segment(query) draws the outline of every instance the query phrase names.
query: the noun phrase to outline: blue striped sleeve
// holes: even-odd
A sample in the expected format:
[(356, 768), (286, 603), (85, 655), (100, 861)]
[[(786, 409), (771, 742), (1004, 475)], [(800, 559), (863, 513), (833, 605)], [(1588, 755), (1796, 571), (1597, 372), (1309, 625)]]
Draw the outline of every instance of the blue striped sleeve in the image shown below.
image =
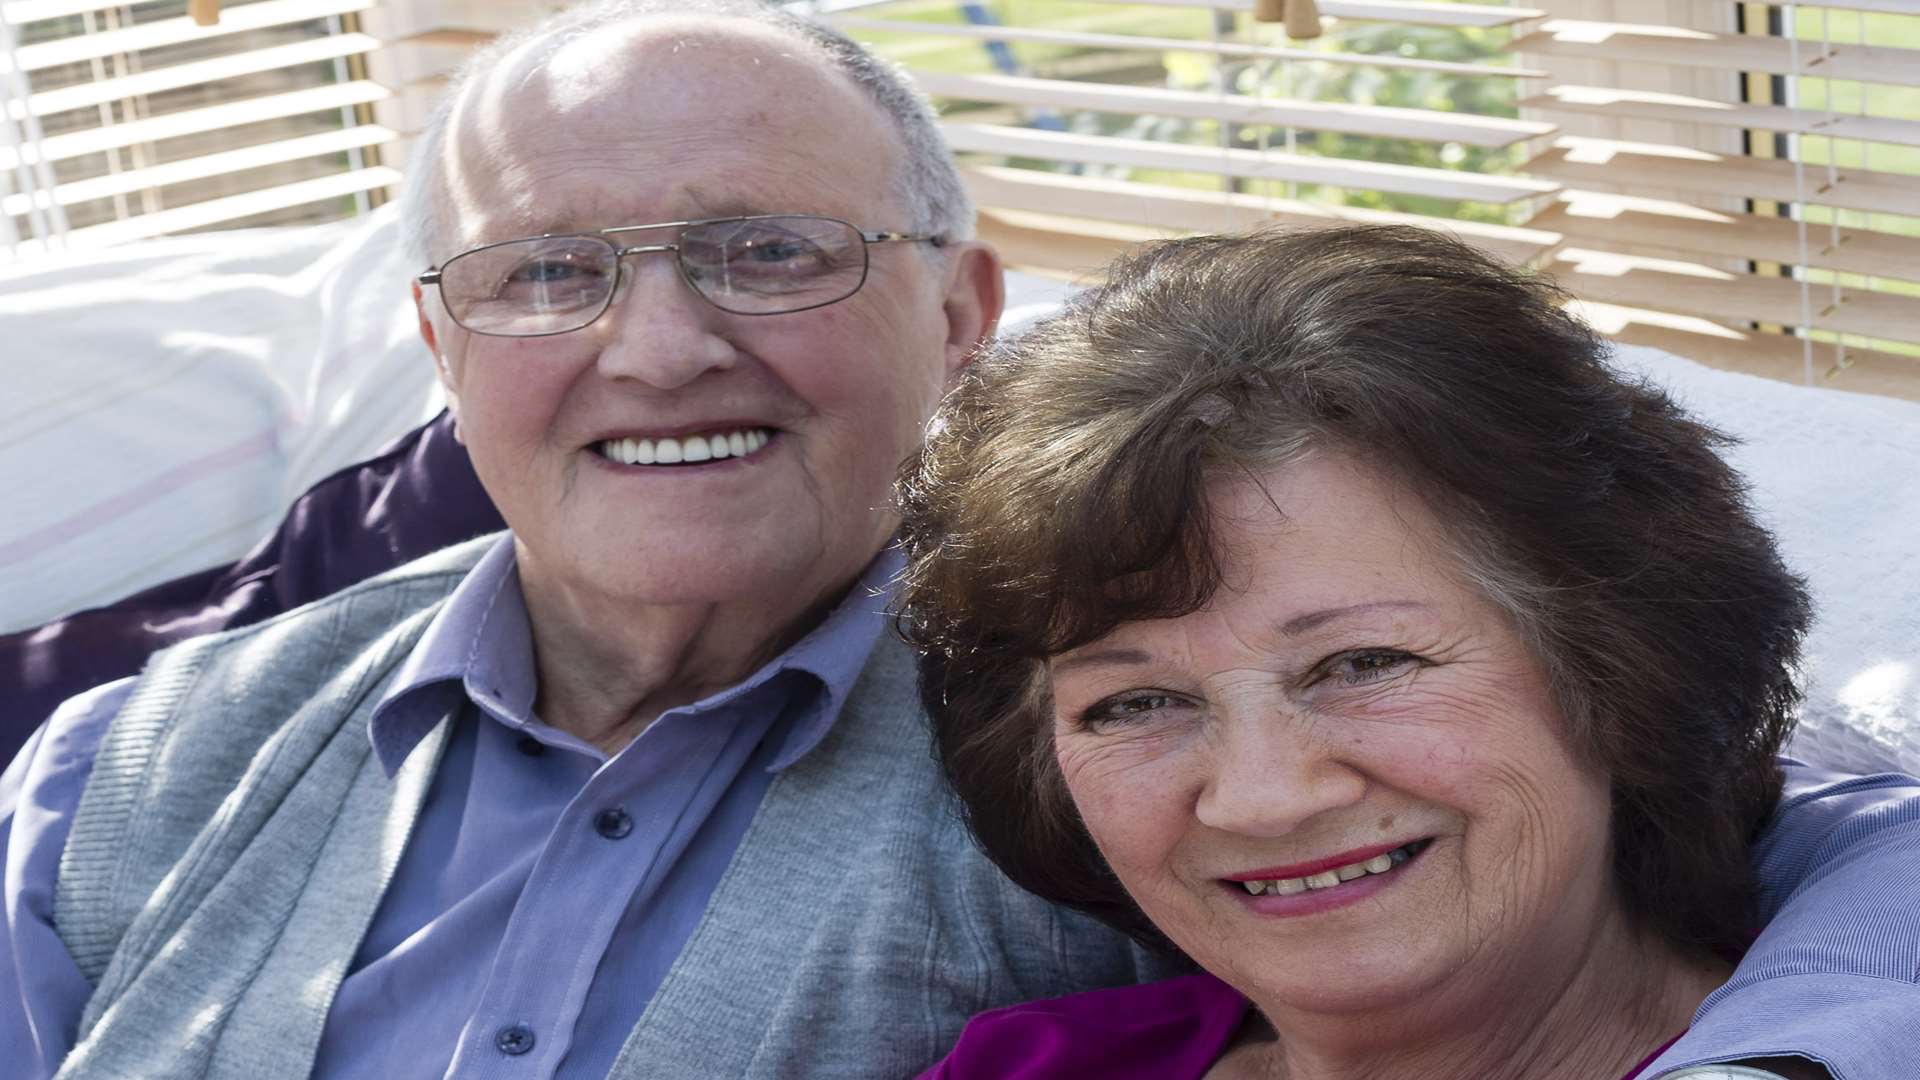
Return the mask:
[(1837, 1080), (1913, 1080), (1920, 1043), (1920, 779), (1898, 774), (1851, 777), (1788, 761), (1786, 791), (1775, 817), (1753, 851), (1765, 927), (1728, 983), (1705, 1000), (1689, 1033), (1652, 1064), (1645, 1074), (1651, 1077), (1687, 1065), (1775, 1056), (1799, 1056), (1823, 1063)]

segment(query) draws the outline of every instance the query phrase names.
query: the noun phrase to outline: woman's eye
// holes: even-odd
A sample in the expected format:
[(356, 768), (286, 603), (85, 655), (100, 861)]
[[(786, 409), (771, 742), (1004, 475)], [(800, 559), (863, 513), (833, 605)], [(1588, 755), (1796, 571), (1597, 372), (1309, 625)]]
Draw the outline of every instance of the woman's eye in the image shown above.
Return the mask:
[(1410, 654), (1392, 650), (1358, 650), (1341, 654), (1331, 659), (1328, 665), (1328, 674), (1343, 685), (1356, 686), (1380, 681), (1401, 673), (1417, 662), (1417, 658)]
[(1184, 700), (1170, 694), (1143, 692), (1115, 696), (1100, 701), (1083, 712), (1080, 718), (1082, 725), (1089, 728), (1110, 727), (1149, 718), (1154, 714), (1177, 707)]

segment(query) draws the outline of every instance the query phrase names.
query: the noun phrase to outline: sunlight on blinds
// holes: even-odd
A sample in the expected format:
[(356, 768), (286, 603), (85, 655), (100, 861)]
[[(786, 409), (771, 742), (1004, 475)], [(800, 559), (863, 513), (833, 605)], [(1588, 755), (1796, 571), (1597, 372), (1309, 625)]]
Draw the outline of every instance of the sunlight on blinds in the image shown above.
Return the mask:
[(381, 46), (376, 38), (358, 31), (358, 17), (374, 0), (261, 0), (221, 3), (212, 22), (196, 21), (185, 0), (116, 4), (68, 0), (13, 0), (0, 8), (0, 258), (18, 258), (196, 229), (327, 220), (355, 212), (382, 198), (399, 174), (381, 164), (380, 151), (396, 133), (372, 122), (371, 106), (389, 92), (365, 77), (364, 56)]

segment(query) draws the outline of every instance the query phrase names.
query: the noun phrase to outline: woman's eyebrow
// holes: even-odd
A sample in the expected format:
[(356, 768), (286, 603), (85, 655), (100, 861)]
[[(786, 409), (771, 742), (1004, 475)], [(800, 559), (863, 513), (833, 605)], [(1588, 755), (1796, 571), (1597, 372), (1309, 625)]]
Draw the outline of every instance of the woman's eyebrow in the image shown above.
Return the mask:
[[(1325, 609), (1297, 616), (1280, 625), (1281, 634), (1296, 636), (1338, 619), (1388, 609), (1425, 609), (1426, 605), (1413, 601), (1377, 601)], [(1112, 647), (1053, 658), (1049, 662), (1049, 670), (1053, 675), (1085, 667), (1108, 666), (1140, 666), (1152, 662), (1152, 656), (1145, 651), (1133, 648)]]
[(1295, 636), (1317, 628), (1331, 621), (1350, 616), (1386, 609), (1402, 609), (1407, 608), (1424, 609), (1426, 605), (1413, 601), (1378, 601), (1318, 610), (1295, 617), (1280, 625), (1281, 634), (1288, 636)]
[(1149, 663), (1152, 658), (1147, 652), (1138, 649), (1114, 647), (1055, 658), (1049, 661), (1049, 671), (1053, 675), (1083, 667), (1106, 666), (1139, 666)]

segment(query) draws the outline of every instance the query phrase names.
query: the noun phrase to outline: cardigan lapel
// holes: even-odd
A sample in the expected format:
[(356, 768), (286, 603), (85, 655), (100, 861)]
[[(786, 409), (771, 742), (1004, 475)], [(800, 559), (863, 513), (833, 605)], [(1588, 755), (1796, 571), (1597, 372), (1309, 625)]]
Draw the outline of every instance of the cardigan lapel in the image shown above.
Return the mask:
[(902, 769), (902, 754), (922, 740), (911, 656), (901, 643), (882, 637), (832, 730), (811, 752), (775, 779), (695, 930), (617, 1057), (608, 1080), (638, 1080), (668, 1076), (741, 1076), (749, 1072), (759, 1045), (749, 1040), (713, 1040), (713, 1032), (766, 1032), (796, 973), (805, 970), (816, 928), (828, 911), (816, 898), (832, 896), (862, 849), (847, 839), (874, 834), (874, 807), (888, 804), (888, 789), (925, 770)]

